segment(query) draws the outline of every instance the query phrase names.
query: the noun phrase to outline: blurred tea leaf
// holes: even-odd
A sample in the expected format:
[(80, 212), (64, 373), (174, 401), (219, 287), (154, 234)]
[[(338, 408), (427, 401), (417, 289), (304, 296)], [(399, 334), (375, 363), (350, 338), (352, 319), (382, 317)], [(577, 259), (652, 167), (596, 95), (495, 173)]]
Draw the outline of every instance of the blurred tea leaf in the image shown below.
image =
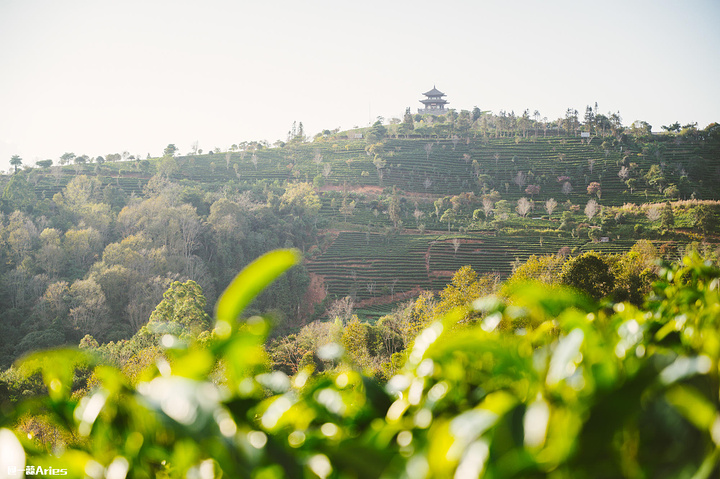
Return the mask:
[(216, 319), (232, 325), (251, 301), (264, 289), (279, 276), (293, 266), (299, 263), (301, 259), (300, 251), (293, 249), (271, 251), (255, 260), (246, 267), (237, 275), (219, 298), (216, 308)]

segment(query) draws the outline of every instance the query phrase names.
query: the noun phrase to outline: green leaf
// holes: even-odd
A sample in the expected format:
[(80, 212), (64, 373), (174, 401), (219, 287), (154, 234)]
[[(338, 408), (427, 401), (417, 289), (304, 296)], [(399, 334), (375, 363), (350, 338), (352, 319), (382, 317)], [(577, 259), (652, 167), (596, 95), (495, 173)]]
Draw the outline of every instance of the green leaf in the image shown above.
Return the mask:
[(21, 376), (28, 378), (36, 373), (41, 372), (44, 383), (52, 400), (57, 400), (70, 397), (75, 368), (88, 366), (92, 364), (92, 359), (86, 352), (73, 349), (57, 349), (34, 352), (19, 360), (17, 364), (18, 370)]
[(709, 431), (717, 414), (713, 405), (702, 393), (693, 387), (688, 385), (677, 385), (666, 392), (665, 396), (669, 403), (673, 405), (683, 416), (701, 430), (705, 430)]
[(293, 249), (284, 249), (269, 252), (252, 262), (236, 276), (218, 300), (216, 308), (216, 317), (219, 322), (224, 322), (232, 325), (236, 319), (253, 299), (264, 289), (278, 277), (287, 270), (301, 261), (300, 251)]

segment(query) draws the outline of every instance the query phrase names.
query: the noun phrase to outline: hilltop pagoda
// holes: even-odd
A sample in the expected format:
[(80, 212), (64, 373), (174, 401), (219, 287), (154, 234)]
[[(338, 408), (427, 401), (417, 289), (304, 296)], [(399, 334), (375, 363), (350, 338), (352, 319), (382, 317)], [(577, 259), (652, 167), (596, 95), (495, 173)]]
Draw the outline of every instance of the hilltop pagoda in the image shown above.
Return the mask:
[(422, 94), (427, 98), (418, 101), (424, 104), (425, 108), (419, 108), (417, 113), (422, 114), (442, 115), (448, 112), (445, 108), (445, 106), (448, 102), (442, 98), (447, 95), (438, 90), (434, 86), (433, 89)]

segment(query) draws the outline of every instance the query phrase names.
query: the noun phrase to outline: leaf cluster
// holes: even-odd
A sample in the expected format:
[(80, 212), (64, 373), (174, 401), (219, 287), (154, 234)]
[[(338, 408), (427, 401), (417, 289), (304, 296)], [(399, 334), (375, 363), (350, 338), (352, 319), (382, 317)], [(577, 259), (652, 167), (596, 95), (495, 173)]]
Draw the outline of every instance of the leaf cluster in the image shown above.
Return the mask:
[[(504, 477), (590, 478), (595, 477), (711, 477), (719, 472), (720, 436), (718, 369), (720, 358), (720, 267), (694, 254), (677, 264), (665, 264), (644, 307), (623, 302), (599, 305), (569, 288), (514, 282), (505, 299), (489, 295), (471, 303), (480, 320), (461, 325), (465, 311), (453, 309), (437, 317), (416, 337), (401, 371), (384, 386), (343, 363), (341, 345), (330, 343), (316, 352), (324, 360), (336, 360), (337, 367), (316, 376), (304, 369), (292, 377), (268, 370), (263, 346), (270, 324), (262, 318), (239, 319), (252, 298), (300, 258), (294, 250), (279, 250), (262, 257), (239, 274), (218, 301), (213, 337), (203, 346), (170, 338), (163, 341), (164, 356), (142, 372), (143, 379), (134, 387), (115, 367), (97, 366), (98, 386), (80, 398), (71, 393), (76, 371), (92, 366), (94, 359), (84, 351), (60, 350), (37, 353), (21, 361), (17, 369), (26, 375), (39, 374), (48, 393), (2, 407), (0, 449), (15, 463), (67, 468), (70, 477), (368, 477)], [(55, 448), (7, 430), (28, 415), (43, 417), (49, 429), (58, 431)]]

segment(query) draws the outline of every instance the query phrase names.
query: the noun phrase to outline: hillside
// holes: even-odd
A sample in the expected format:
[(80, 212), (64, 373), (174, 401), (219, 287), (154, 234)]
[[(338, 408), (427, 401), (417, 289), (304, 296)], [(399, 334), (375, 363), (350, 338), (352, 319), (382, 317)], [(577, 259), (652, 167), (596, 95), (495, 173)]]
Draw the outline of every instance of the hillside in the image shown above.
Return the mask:
[[(192, 206), (206, 230), (212, 205), (224, 197), (249, 210), (266, 204), (279, 219), (278, 228), (285, 228), (268, 243), (259, 238), (251, 250), (260, 253), (271, 245), (300, 247), (307, 255), (305, 266), (311, 287), (303, 302), (323, 304), (285, 307), (285, 317), (295, 308), (294, 321), (306, 321), (323, 311), (329, 303), (348, 295), (353, 297), (361, 317), (376, 318), (423, 290), (439, 291), (448, 283), (454, 271), (467, 264), (481, 274), (492, 273), (505, 279), (515, 264), (535, 255), (588, 251), (625, 252), (640, 238), (651, 239), (669, 255), (683, 244), (703, 239), (696, 225), (695, 208), (704, 201), (716, 209), (713, 202), (720, 199), (720, 142), (710, 134), (625, 135), (581, 137), (572, 134), (544, 136), (500, 133), (497, 137), (470, 131), (462, 137), (439, 130), (417, 128), (409, 138), (376, 131), (375, 127), (351, 132), (326, 132), (310, 142), (296, 138), (276, 147), (255, 143), (235, 145), (228, 151), (140, 160), (110, 161), (31, 169), (22, 172), (38, 201), (33, 215), (51, 217), (57, 206), (52, 198), (82, 174), (97, 180), (105, 202), (118, 212), (124, 206), (148, 197), (148, 184), (154, 177), (178, 185), (169, 195)], [(211, 264), (216, 242), (207, 236), (191, 253), (209, 268), (213, 279), (200, 282), (218, 292), (230, 276)], [(312, 183), (319, 204), (312, 207), (286, 205), (287, 184)], [(672, 201), (673, 225), (660, 225), (660, 208), (648, 205)], [(713, 229), (703, 237), (708, 242), (718, 241)], [(545, 204), (552, 198), (557, 204), (550, 215)], [(194, 278), (186, 267), (176, 270), (179, 275)], [(13, 194), (4, 195), (7, 214)], [(586, 212), (589, 200), (596, 202), (595, 211)], [(105, 243), (120, 233), (113, 229)], [(240, 268), (250, 257), (234, 263)]]

